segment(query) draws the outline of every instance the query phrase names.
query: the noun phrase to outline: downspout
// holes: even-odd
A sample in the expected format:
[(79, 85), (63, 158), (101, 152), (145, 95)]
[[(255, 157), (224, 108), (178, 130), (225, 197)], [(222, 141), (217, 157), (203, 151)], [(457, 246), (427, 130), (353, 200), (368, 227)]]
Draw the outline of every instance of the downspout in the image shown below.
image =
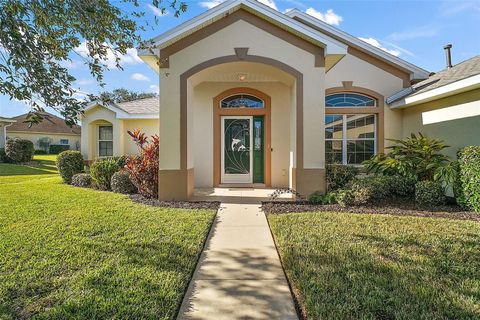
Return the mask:
[(4, 129), (3, 127), (4, 133), (4, 147), (5, 147), (7, 136), (6, 128), (14, 124), (13, 123), (12, 121), (11, 123), (4, 125)]

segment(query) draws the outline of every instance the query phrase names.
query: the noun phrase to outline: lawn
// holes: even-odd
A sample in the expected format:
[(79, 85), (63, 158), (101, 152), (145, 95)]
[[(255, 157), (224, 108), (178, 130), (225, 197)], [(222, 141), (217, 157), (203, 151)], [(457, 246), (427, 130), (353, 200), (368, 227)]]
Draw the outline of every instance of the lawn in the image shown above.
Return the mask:
[(301, 307), (310, 319), (480, 319), (480, 223), (472, 221), (449, 220), (438, 218), (398, 217), (382, 215), (366, 215), (339, 213), (293, 213), (278, 215), (269, 215), (268, 219), (288, 277)]
[(127, 196), (64, 185), (56, 173), (52, 156), (35, 157), (40, 162), (31, 166), (0, 164), (0, 319), (24, 319), (28, 318), (47, 319), (170, 319), (174, 318), (184, 294), (215, 213), (211, 210), (190, 210), (154, 208), (132, 202)]

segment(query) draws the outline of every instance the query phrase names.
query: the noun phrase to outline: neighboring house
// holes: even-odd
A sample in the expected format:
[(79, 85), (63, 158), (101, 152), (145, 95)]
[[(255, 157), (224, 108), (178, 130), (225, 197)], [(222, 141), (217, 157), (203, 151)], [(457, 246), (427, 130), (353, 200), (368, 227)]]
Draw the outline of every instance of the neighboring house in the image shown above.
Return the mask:
[(150, 136), (159, 133), (159, 97), (154, 97), (121, 103), (113, 103), (93, 102), (88, 104), (82, 117), (82, 153), (85, 159), (92, 160), (101, 157), (115, 156), (129, 154), (135, 154), (139, 152), (138, 148), (127, 132), (137, 129), (141, 129), (146, 135)]
[(480, 144), (480, 56), (474, 57), (451, 67), (449, 50), (447, 56), (448, 67), (425, 80), (397, 93), (386, 100), (392, 110), (402, 111), (402, 135), (406, 136), (413, 132), (421, 132), (428, 136), (444, 140), (451, 147), (446, 150), (448, 155), (455, 158), (458, 150), (464, 146)]
[(0, 117), (0, 149), (4, 148), (7, 136), (7, 133), (6, 128), (10, 126), (17, 121), (8, 118)]
[[(156, 50), (139, 50), (140, 57), (159, 74), (160, 98), (146, 112), (138, 101), (131, 102), (131, 106), (91, 104), (83, 120), (83, 153), (89, 159), (102, 155), (119, 155), (136, 151), (128, 145), (126, 130), (141, 128), (149, 134), (160, 133), (159, 196), (162, 200), (181, 200), (191, 198), (194, 188), (222, 186), (261, 186), (277, 188), (292, 188), (304, 195), (325, 191), (325, 164), (336, 162), (357, 166), (378, 152), (384, 152), (389, 138), (399, 139), (411, 133), (425, 129), (421, 123), (414, 125), (403, 119), (409, 114), (400, 108), (390, 108), (385, 101), (387, 97), (396, 96), (429, 77), (430, 73), (298, 10), (284, 14), (253, 0), (228, 0), (202, 14), (153, 39)], [(446, 142), (452, 144), (452, 135)]]
[(70, 127), (66, 124), (64, 120), (52, 114), (44, 112), (42, 121), (29, 127), (29, 124), (25, 122), (27, 119), (27, 113), (13, 118), (11, 119), (17, 121), (7, 128), (7, 138), (20, 138), (32, 141), (36, 150), (40, 150), (44, 147), (40, 145), (40, 141), (44, 140), (48, 141), (50, 145), (68, 145), (71, 150), (80, 150), (81, 127), (77, 125)]

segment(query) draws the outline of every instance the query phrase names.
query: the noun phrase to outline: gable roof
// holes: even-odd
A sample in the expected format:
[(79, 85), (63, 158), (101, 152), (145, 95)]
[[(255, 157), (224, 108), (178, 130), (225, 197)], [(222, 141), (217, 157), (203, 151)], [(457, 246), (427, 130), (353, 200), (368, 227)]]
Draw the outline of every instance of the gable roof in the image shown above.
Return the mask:
[(286, 15), (294, 19), (299, 20), (315, 28), (319, 32), (323, 32), (345, 43), (382, 60), (390, 64), (394, 65), (411, 73), (412, 73), (411, 79), (424, 79), (428, 77), (429, 72), (413, 64), (372, 45), (333, 26), (306, 13), (297, 9), (292, 9), (287, 12)]
[(125, 102), (119, 103), (98, 101), (94, 101), (88, 104), (85, 109), (85, 112), (97, 106), (103, 107), (115, 113), (118, 119), (159, 119), (159, 114), (160, 102), (159, 96), (154, 97), (141, 99)]
[(386, 99), (386, 101), (394, 107), (402, 107), (421, 103), (459, 93), (471, 90), (475, 88), (480, 88), (480, 55), (478, 55), (432, 75), (429, 78), (399, 92)]
[(30, 127), (28, 127), (29, 124), (25, 122), (28, 114), (23, 114), (11, 119), (17, 121), (11, 125), (12, 126), (7, 127), (7, 132), (46, 133), (56, 134), (81, 135), (81, 127), (77, 125), (70, 127), (66, 124), (64, 119), (49, 113), (45, 112), (42, 115), (44, 119), (38, 124), (34, 124)]
[[(143, 49), (139, 48), (139, 56), (153, 68), (157, 71), (158, 67), (154, 58), (159, 56), (160, 50), (238, 10), (243, 9), (304, 39), (318, 46), (325, 48), (325, 56), (341, 56), (346, 55), (348, 46), (353, 45), (368, 53), (388, 62), (388, 63), (404, 70), (411, 74), (411, 79), (424, 79), (428, 77), (429, 72), (390, 54), (346, 33), (327, 24), (311, 16), (296, 9), (289, 11), (286, 15), (256, 0), (227, 0), (199, 15), (160, 35), (152, 39), (151, 42), (155, 50)], [(302, 22), (294, 18), (301, 18)]]

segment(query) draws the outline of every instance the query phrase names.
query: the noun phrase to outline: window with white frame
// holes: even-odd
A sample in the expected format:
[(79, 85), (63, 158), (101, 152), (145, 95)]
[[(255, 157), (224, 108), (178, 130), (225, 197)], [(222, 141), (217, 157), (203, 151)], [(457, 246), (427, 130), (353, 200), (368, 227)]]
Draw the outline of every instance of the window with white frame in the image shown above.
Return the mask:
[(340, 115), (329, 114), (325, 116), (325, 154), (327, 163), (337, 163), (347, 165), (360, 165), (364, 161), (369, 159), (375, 154), (376, 146), (376, 114), (346, 114)]
[(111, 126), (99, 126), (99, 137), (98, 141), (99, 145), (99, 155), (100, 157), (104, 157), (113, 156), (113, 127)]
[(69, 140), (67, 139), (60, 139), (60, 145), (68, 145), (69, 144)]

